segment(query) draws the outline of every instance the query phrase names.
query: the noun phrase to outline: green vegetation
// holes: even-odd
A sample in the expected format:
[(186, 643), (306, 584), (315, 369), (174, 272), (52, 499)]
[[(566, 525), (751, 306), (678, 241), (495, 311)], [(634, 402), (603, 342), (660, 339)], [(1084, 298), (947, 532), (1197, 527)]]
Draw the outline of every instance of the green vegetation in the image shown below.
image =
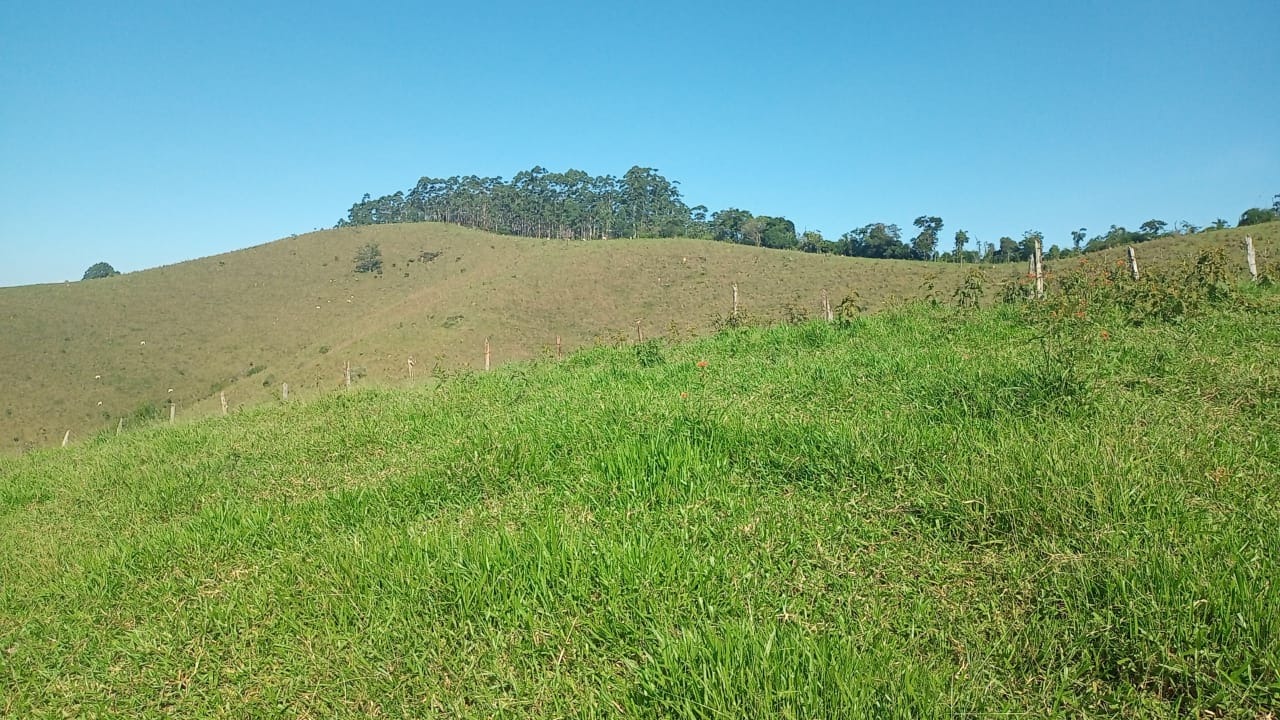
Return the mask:
[[(921, 215), (912, 222), (920, 232), (907, 243), (896, 224), (876, 222), (848, 231), (832, 242), (811, 229), (797, 235), (795, 223), (787, 218), (758, 215), (735, 207), (708, 214), (707, 206), (687, 206), (676, 182), (666, 179), (656, 169), (634, 166), (621, 179), (610, 175), (594, 177), (575, 168), (559, 174), (538, 166), (516, 174), (509, 183), (500, 177), (421, 178), (413, 188), (373, 199), (367, 194), (350, 208), (337, 227), (431, 221), (452, 223), (496, 233), (540, 238), (593, 239), (616, 237), (692, 237), (777, 249), (883, 259), (943, 260), (950, 262), (1011, 262), (1028, 260), (1032, 251), (1031, 236), (1045, 237), (1040, 231), (1027, 230), (1020, 245), (1007, 236), (968, 251), (969, 236), (966, 231), (956, 232), (954, 252), (937, 251), (944, 223), (939, 216)], [(1107, 232), (1091, 239), (1083, 250), (1096, 251), (1173, 236), (1184, 237), (1204, 232), (1203, 228), (1181, 220), (1170, 233), (1164, 220), (1153, 219), (1143, 222), (1137, 232), (1113, 224)], [(1271, 209), (1253, 208), (1244, 212), (1238, 226), (1265, 224), (1280, 219), (1280, 194)], [(1043, 251), (1051, 260), (1080, 254), (1087, 229), (1071, 230), (1072, 246), (1066, 249), (1050, 243)], [(1224, 229), (1228, 222), (1218, 219), (1210, 229)]]
[(354, 259), (354, 268), (356, 273), (376, 273), (381, 274), (382, 270), (382, 256), (380, 248), (377, 243), (368, 243), (357, 250)]
[(82, 280), (98, 279), (115, 276), (121, 274), (108, 263), (104, 262), (98, 262), (88, 268), (83, 275)]
[[(289, 382), (291, 398), (303, 398), (341, 386), (345, 363), (366, 368), (370, 382), (408, 381), (407, 357), (415, 357), (419, 374), (483, 367), (483, 342), (491, 339), (493, 364), (539, 357), (561, 337), (565, 351), (617, 336), (633, 337), (638, 318), (646, 337), (708, 333), (730, 312), (732, 284), (739, 285), (742, 314), (756, 322), (784, 321), (794, 314), (817, 316), (825, 290), (833, 305), (856, 291), (862, 306), (873, 311), (889, 300), (917, 295), (926, 265), (817, 256), (689, 239), (622, 239), (582, 242), (504, 237), (438, 222), (342, 228), (292, 237), (240, 251), (135, 273), (114, 280), (0, 289), (0, 366), (9, 370), (15, 390), (0, 401), (0, 452), (59, 444), (68, 428), (74, 443), (101, 429), (112, 429), (141, 405), (176, 403), (178, 422), (221, 412), (218, 392), (225, 391), (232, 410), (279, 397), (281, 383)], [(378, 245), (385, 274), (353, 272), (353, 257), (366, 245)], [(939, 288), (959, 284), (962, 268), (937, 266)], [(1022, 272), (1011, 265), (1000, 279)]]
[(160, 426), (0, 462), (0, 712), (16, 717), (106, 716), (263, 717), (949, 717), (967, 715), (1266, 718), (1280, 706), (1280, 478), (1280, 296), (1273, 287), (1242, 285), (1209, 257), (1169, 272), (1190, 284), (1179, 313), (1134, 300), (1182, 291), (1154, 278), (1133, 283), (1096, 259), (1058, 277), (1048, 301), (982, 308), (913, 303), (837, 322), (732, 329), (691, 343), (596, 347), (554, 360), (457, 375), (402, 389), (359, 388), (174, 427)]

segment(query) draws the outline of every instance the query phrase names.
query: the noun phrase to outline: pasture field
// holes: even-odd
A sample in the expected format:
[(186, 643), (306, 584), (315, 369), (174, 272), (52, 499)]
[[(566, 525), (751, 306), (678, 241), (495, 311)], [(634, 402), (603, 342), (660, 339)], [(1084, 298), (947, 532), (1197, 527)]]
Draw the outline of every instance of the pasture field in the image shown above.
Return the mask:
[[(731, 285), (739, 285), (742, 314), (758, 322), (817, 315), (824, 290), (834, 305), (856, 291), (858, 304), (873, 311), (892, 299), (917, 296), (926, 275), (937, 274), (937, 287), (950, 289), (963, 274), (957, 265), (818, 256), (697, 240), (627, 239), (585, 242), (504, 237), (433, 222), (338, 229), (305, 234), (230, 253), (100, 280), (0, 289), (0, 365), (9, 381), (0, 403), (0, 452), (15, 453), (59, 443), (68, 429), (74, 442), (99, 430), (166, 415), (172, 401), (181, 420), (221, 413), (219, 392), (236, 408), (278, 397), (285, 382), (294, 398), (314, 396), (339, 386), (348, 361), (359, 381), (386, 384), (409, 380), (408, 358), (414, 358), (416, 375), (483, 367), (483, 345), (490, 338), (493, 364), (537, 358), (552, 350), (558, 336), (567, 350), (634, 334), (637, 320), (646, 336), (681, 338), (710, 333), (731, 311)], [(377, 243), (383, 255), (383, 274), (355, 274), (353, 255), (367, 243)], [(1020, 269), (1008, 265), (993, 272), (1006, 278)]]
[(204, 421), (147, 427), (0, 461), (0, 713), (7, 717), (749, 717), (900, 718), (972, 716), (1272, 718), (1280, 707), (1280, 301), (1276, 289), (1220, 281), (1202, 267), (1170, 287), (1131, 286), (1111, 275), (1083, 279), (1044, 302), (971, 309), (912, 301), (843, 322), (729, 328), (706, 338), (585, 348), (566, 358), (443, 373), (430, 383), (324, 392), (304, 401), (270, 402)]

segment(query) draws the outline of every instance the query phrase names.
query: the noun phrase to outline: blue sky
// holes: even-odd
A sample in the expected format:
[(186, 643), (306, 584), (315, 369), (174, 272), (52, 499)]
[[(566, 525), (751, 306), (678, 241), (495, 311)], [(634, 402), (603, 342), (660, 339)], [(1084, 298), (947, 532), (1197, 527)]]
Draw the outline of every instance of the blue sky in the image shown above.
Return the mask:
[(910, 225), (922, 213), (944, 218), (944, 239), (962, 227), (982, 242), (1039, 228), (1051, 243), (1070, 244), (1069, 231), (1084, 225), (1092, 236), (1115, 223), (1133, 228), (1150, 218), (1206, 224), (1270, 202), (1280, 190), (1280, 3), (1270, 0), (1076, 2), (757, 3), (753, 2), (393, 3), (3, 3), (0, 19), (0, 286), (75, 279), (101, 259), (126, 272), (226, 251), (333, 225), (360, 196), (410, 188), (421, 175), (511, 175), (535, 165), (620, 175), (633, 165), (651, 166), (680, 183), (687, 202), (781, 216), (831, 237), (873, 221)]

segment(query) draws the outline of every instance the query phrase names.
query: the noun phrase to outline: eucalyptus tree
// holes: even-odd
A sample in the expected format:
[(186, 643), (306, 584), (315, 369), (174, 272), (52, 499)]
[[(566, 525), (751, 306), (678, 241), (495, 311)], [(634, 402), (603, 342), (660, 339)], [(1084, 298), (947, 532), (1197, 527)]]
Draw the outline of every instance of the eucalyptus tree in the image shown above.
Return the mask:
[(965, 230), (961, 229), (956, 232), (954, 238), (955, 243), (954, 247), (953, 260), (957, 262), (963, 263), (964, 259), (965, 248), (969, 241), (969, 235)]
[(941, 218), (934, 216), (920, 216), (913, 221), (913, 225), (919, 229), (919, 233), (912, 239), (911, 246), (915, 259), (930, 260), (934, 259), (940, 233), (944, 223)]

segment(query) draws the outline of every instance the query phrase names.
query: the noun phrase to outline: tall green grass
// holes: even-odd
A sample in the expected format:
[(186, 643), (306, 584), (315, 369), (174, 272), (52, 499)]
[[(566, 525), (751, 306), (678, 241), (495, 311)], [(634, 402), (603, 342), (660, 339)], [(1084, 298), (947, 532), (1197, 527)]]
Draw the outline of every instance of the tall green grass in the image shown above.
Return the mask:
[(964, 312), (918, 304), (848, 323), (734, 329), (691, 344), (588, 349), (566, 359), (453, 376), (409, 391), (370, 389), (257, 408), (204, 422), (144, 430), (0, 462), (0, 707), (10, 717), (940, 717), (990, 715), (1259, 718), (1280, 707), (1280, 368), (1276, 294), (1257, 291), (1171, 322), (1138, 323), (1108, 305), (1062, 319), (1050, 305)]

